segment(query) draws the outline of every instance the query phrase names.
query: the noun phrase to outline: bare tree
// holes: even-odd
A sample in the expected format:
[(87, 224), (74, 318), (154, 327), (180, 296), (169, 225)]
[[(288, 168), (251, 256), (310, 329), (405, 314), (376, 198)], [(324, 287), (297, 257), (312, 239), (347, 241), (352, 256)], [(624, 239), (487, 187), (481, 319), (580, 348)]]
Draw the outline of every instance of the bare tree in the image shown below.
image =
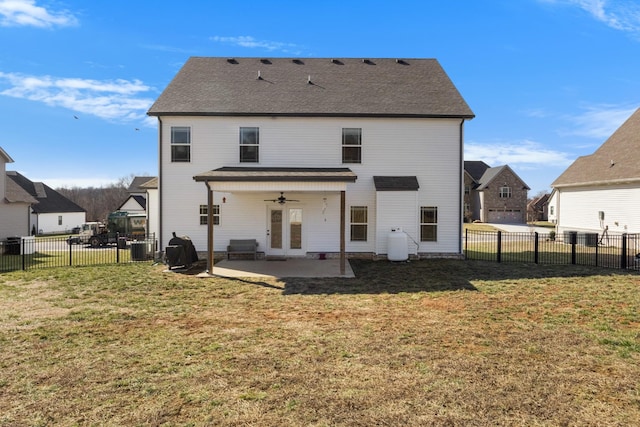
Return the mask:
[(86, 210), (86, 215), (87, 221), (105, 221), (109, 213), (117, 210), (120, 205), (125, 202), (128, 196), (127, 190), (135, 175), (120, 178), (116, 183), (105, 187), (96, 188), (94, 187), (83, 188), (79, 187), (65, 188), (56, 188), (57, 191)]

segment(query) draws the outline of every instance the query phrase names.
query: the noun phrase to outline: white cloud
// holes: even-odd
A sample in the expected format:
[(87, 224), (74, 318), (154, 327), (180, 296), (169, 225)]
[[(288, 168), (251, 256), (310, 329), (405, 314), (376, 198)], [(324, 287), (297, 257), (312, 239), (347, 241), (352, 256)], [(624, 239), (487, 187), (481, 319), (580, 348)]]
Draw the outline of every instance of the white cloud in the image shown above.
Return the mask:
[(270, 51), (280, 51), (288, 53), (300, 54), (301, 50), (299, 46), (290, 43), (286, 43), (264, 40), (258, 40), (251, 36), (223, 37), (225, 36), (214, 36), (209, 39), (215, 42), (234, 45), (247, 48), (255, 48), (264, 49)]
[(15, 73), (6, 73), (0, 72), (0, 90), (5, 82), (11, 87), (0, 91), (0, 95), (40, 102), (53, 107), (62, 107), (83, 114), (88, 114), (104, 119), (118, 121), (125, 121), (142, 120), (146, 123), (150, 123), (147, 119), (146, 112), (153, 102), (150, 98), (137, 97), (140, 94), (152, 90), (137, 79), (132, 81), (121, 79), (107, 81), (73, 78), (59, 78), (48, 76), (32, 76)]
[(544, 167), (551, 165), (558, 166), (567, 166), (572, 163), (574, 159), (567, 153), (551, 150), (544, 147), (540, 144), (533, 141), (525, 140), (517, 142), (500, 142), (483, 144), (475, 142), (469, 142), (465, 144), (464, 156), (465, 160), (480, 160), (492, 166), (509, 165), (513, 167), (527, 168)]
[(597, 105), (587, 107), (585, 112), (581, 114), (572, 116), (568, 116), (565, 118), (573, 124), (573, 129), (561, 131), (561, 135), (573, 135), (605, 140), (615, 132), (633, 113), (637, 107), (609, 105)]
[(45, 7), (37, 6), (35, 0), (0, 0), (0, 26), (31, 26), (43, 28), (50, 28), (56, 26), (71, 26), (79, 24), (77, 20), (70, 12), (65, 10), (57, 11), (48, 11)]
[(640, 5), (634, 0), (538, 0), (549, 4), (564, 4), (578, 7), (588, 13), (597, 20), (614, 29), (630, 33), (636, 36), (640, 37)]

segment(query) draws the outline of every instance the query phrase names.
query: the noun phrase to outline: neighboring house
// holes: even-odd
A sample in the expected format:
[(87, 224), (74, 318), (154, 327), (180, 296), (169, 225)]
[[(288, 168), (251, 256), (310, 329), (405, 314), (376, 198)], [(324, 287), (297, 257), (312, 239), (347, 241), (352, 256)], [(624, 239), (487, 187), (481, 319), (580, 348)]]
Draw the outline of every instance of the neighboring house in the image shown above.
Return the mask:
[(154, 236), (159, 236), (159, 212), (158, 208), (159, 204), (158, 197), (158, 177), (154, 177), (139, 185), (140, 189), (145, 191), (146, 207), (146, 214), (147, 220), (146, 225), (148, 234)]
[(407, 253), (419, 256), (462, 256), (462, 214), (463, 124), (475, 116), (436, 59), (430, 59), (227, 58), (195, 57), (189, 59), (147, 113), (158, 117), (160, 169), (158, 187), (160, 246), (163, 250), (174, 233), (191, 238), (197, 250), (207, 250), (209, 263), (215, 251), (225, 251), (231, 239), (257, 239), (260, 256), (341, 256), (373, 256), (386, 254), (391, 229), (400, 228), (407, 234)]
[(127, 190), (129, 195), (125, 201), (118, 207), (117, 211), (125, 211), (133, 213), (145, 213), (147, 209), (147, 196), (146, 188), (140, 187), (156, 177), (144, 176), (135, 176)]
[(6, 164), (15, 162), (0, 146), (0, 241), (4, 241), (7, 237), (26, 236), (30, 235), (30, 214), (31, 206), (39, 202), (12, 180), (7, 177), (6, 168)]
[(527, 222), (548, 221), (549, 213), (548, 205), (550, 196), (550, 194), (543, 194), (528, 201), (527, 206)]
[(6, 174), (9, 181), (13, 182), (38, 202), (31, 207), (30, 230), (31, 235), (34, 230), (39, 234), (69, 233), (74, 227), (80, 227), (86, 220), (86, 211), (82, 208), (58, 192), (41, 182), (34, 182), (17, 172), (9, 170)]
[(551, 204), (557, 211), (556, 217), (558, 232), (573, 231), (582, 231), (602, 233), (606, 229), (611, 233), (640, 233), (640, 109), (638, 109), (591, 155), (580, 157), (552, 183), (555, 195)]
[(464, 179), (464, 214), (467, 221), (479, 221), (489, 223), (526, 223), (527, 201), (527, 192), (529, 188), (508, 165), (492, 167), (481, 161), (464, 161), (465, 170)]

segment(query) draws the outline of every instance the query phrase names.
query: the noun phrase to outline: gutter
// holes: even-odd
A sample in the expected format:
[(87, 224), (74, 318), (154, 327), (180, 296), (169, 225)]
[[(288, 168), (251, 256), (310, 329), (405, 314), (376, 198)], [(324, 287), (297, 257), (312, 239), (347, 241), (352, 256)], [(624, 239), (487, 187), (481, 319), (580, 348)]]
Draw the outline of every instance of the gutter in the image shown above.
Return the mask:
[(162, 242), (163, 222), (163, 211), (162, 207), (163, 203), (162, 190), (163, 190), (162, 181), (162, 175), (163, 171), (162, 166), (162, 150), (163, 128), (162, 118), (158, 116), (159, 127), (158, 136), (158, 162), (159, 160), (158, 169), (158, 230), (159, 236), (157, 237), (158, 239), (159, 250), (162, 251), (163, 246)]
[(463, 118), (460, 123), (459, 142), (460, 151), (459, 158), (459, 192), (460, 190), (459, 199), (458, 215), (459, 223), (458, 252), (463, 255), (462, 239), (463, 235), (463, 219), (464, 197), (464, 145), (463, 130), (465, 119)]
[(565, 184), (552, 184), (552, 188), (568, 188), (583, 187), (601, 185), (607, 185), (630, 184), (640, 182), (640, 178), (626, 178), (628, 179), (609, 180), (591, 181), (575, 183)]

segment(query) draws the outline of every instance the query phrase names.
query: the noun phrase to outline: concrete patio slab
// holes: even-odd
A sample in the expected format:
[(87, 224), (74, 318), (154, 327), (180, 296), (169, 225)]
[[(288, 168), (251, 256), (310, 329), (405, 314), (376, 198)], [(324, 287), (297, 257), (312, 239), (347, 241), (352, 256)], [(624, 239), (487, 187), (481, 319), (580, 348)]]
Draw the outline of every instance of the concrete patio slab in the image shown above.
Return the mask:
[(303, 277), (316, 278), (333, 277), (354, 278), (355, 276), (351, 267), (347, 259), (345, 266), (345, 275), (340, 275), (340, 263), (339, 259), (334, 259), (320, 260), (301, 258), (286, 258), (288, 259), (268, 260), (223, 260), (218, 262), (214, 265), (212, 274), (204, 273), (199, 274), (200, 277), (209, 277), (213, 276), (224, 277), (261, 277), (281, 279), (282, 278), (299, 278)]

